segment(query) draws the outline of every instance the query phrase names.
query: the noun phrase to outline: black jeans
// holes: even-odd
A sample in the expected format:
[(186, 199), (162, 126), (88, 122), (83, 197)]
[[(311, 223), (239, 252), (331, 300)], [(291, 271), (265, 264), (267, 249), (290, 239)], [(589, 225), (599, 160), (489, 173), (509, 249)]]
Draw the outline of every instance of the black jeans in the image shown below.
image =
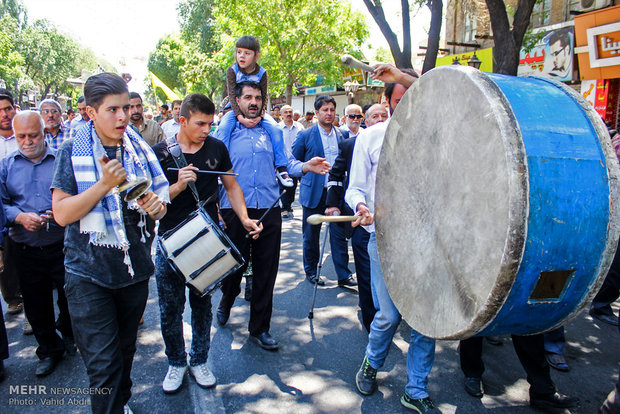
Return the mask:
[[(544, 396), (553, 394), (556, 389), (550, 375), (550, 369), (544, 354), (544, 339), (542, 334), (527, 336), (512, 335), (513, 346), (521, 363), (527, 374), (527, 380), (530, 385), (530, 395), (539, 396)], [(484, 364), (482, 358), (483, 337), (474, 337), (460, 341), (460, 356), (461, 368), (466, 377), (481, 378), (484, 371)]]
[(613, 315), (611, 304), (617, 300), (620, 294), (620, 249), (617, 249), (609, 271), (599, 291), (592, 301), (591, 309), (596, 312), (609, 315)]
[(9, 241), (9, 237), (5, 236), (3, 246), (4, 250), (0, 252), (1, 257), (3, 263), (2, 270), (0, 270), (0, 290), (5, 301), (10, 305), (14, 305), (22, 302), (22, 297), (20, 289), (19, 279), (14, 269), (14, 263), (7, 251)]
[[(277, 207), (269, 212), (263, 221), (263, 230), (257, 240), (250, 238), (245, 239), (247, 232), (232, 209), (222, 209), (221, 214), (227, 226), (226, 232), (233, 243), (239, 250), (247, 262), (251, 259), (253, 274), (252, 294), (250, 304), (250, 310), (249, 333), (256, 336), (264, 332), (269, 332), (273, 301), (273, 292), (279, 264), (281, 237), (281, 209)], [(221, 288), (223, 295), (220, 302), (220, 306), (228, 310), (233, 306), (235, 299), (241, 291), (240, 284), (244, 272), (247, 266), (243, 266), (242, 268), (224, 280)], [(259, 219), (267, 209), (248, 209), (248, 214), (251, 219)]]
[(377, 310), (374, 305), (371, 286), (370, 264), (370, 260), (368, 252), (368, 245), (370, 233), (361, 227), (356, 227), (353, 231), (351, 239), (357, 279), (359, 296), (359, 305), (362, 317), (362, 322), (367, 332), (370, 332), (370, 326)]
[(285, 194), (281, 197), (282, 211), (292, 211), (292, 203), (294, 203), (296, 190), (299, 179), (298, 178), (290, 177), (293, 181), (293, 187), (285, 187), (279, 184), (280, 188), (280, 193), (282, 190), (286, 190)]
[[(36, 351), (37, 356), (41, 359), (48, 357), (59, 358), (64, 354), (64, 343), (57, 333), (56, 328), (60, 331), (63, 337), (72, 337), (71, 321), (63, 286), (65, 275), (63, 245), (62, 241), (55, 244), (43, 247), (33, 247), (7, 239), (7, 253), (11, 258), (21, 287), (26, 317), (31, 325), (39, 346)], [(59, 311), (58, 322), (57, 324), (54, 316), (53, 291), (55, 287), (57, 291), (57, 303)]]
[(91, 394), (91, 407), (93, 413), (123, 413), (123, 406), (130, 400), (132, 382), (130, 377), (133, 360), (136, 349), (136, 341), (139, 322), (145, 308), (148, 295), (148, 279), (119, 289), (106, 288), (96, 284), (90, 280), (67, 272), (65, 290), (71, 315), (75, 339), (89, 376), (90, 387), (99, 389), (100, 393)]

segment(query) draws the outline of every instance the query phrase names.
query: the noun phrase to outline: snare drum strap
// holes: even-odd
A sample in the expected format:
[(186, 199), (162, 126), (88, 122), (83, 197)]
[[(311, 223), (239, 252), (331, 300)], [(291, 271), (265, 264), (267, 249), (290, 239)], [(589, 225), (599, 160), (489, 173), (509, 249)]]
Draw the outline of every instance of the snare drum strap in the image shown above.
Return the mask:
[[(172, 156), (178, 168), (180, 169), (187, 166), (188, 164), (182, 152), (181, 146), (178, 143), (176, 139), (176, 134), (166, 140), (168, 151)], [(196, 187), (194, 182), (190, 181), (188, 185), (196, 201), (198, 206), (200, 207), (200, 201), (198, 191)]]

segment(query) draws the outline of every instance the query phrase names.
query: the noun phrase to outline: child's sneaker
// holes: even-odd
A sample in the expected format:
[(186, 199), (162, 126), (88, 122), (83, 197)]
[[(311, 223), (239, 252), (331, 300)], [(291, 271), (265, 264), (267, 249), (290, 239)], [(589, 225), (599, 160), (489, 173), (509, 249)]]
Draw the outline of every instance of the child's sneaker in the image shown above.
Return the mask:
[(281, 185), (288, 188), (293, 187), (294, 183), (292, 179), (291, 179), (286, 171), (277, 171), (276, 176)]

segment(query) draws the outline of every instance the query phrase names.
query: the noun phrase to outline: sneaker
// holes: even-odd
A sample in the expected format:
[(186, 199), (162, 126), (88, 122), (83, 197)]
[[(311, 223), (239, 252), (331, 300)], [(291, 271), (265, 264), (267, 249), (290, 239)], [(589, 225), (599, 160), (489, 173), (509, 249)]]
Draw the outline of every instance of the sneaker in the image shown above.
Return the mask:
[(18, 303), (9, 304), (7, 308), (7, 314), (11, 315), (15, 315), (21, 313), (23, 310), (23, 304), (22, 302), (18, 302)]
[(359, 392), (363, 395), (370, 395), (376, 390), (377, 386), (376, 378), (377, 370), (371, 366), (369, 362), (367, 357), (365, 356), (361, 366), (356, 375), (356, 385)]
[(23, 335), (32, 335), (33, 333), (33, 329), (30, 323), (26, 320), (24, 323), (23, 328)]
[(198, 385), (203, 388), (208, 388), (212, 387), (216, 384), (216, 380), (213, 374), (209, 369), (206, 362), (196, 366), (189, 366), (190, 373), (195, 379)]
[(435, 407), (434, 402), (428, 397), (421, 399), (414, 399), (410, 397), (406, 392), (400, 400), (402, 405), (406, 408), (410, 409), (420, 414), (425, 413), (430, 413), (434, 414), (441, 413), (441, 411)]
[(294, 183), (292, 179), (291, 179), (286, 171), (281, 171), (283, 172), (278, 172), (277, 171), (276, 176), (278, 180), (283, 187), (289, 188), (293, 187)]
[(182, 366), (182, 367), (170, 365), (167, 373), (162, 384), (163, 392), (169, 394), (176, 393), (180, 388), (183, 382), (185, 371), (186, 373), (187, 366)]

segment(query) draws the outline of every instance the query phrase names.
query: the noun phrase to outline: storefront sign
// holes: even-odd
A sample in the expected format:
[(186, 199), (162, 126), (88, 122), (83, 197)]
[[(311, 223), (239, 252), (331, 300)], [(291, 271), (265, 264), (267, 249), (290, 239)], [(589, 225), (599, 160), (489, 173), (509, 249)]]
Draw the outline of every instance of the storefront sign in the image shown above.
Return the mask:
[(576, 43), (575, 52), (578, 58), (580, 79), (609, 79), (620, 78), (620, 6), (615, 6), (575, 16), (575, 37)]
[(548, 32), (530, 51), (521, 50), (518, 71), (518, 76), (538, 76), (552, 79), (560, 81), (569, 81), (573, 79), (573, 54), (574, 34), (573, 27), (566, 27)]
[(336, 86), (321, 86), (317, 87), (308, 88), (305, 90), (305, 94), (308, 95), (317, 95), (326, 94), (330, 92), (336, 92), (337, 89)]
[[(482, 49), (475, 51), (477, 58), (482, 62), (479, 69), (484, 72), (491, 73), (493, 72), (493, 50), (491, 47), (486, 49)], [(461, 65), (467, 65), (469, 60), (473, 56), (474, 52), (470, 52), (459, 54), (445, 56), (437, 58), (436, 62), (436, 66), (440, 66), (452, 64), (454, 61), (455, 56)]]
[(620, 22), (614, 23), (587, 29), (589, 59), (591, 68), (606, 66), (620, 65)]
[(600, 79), (598, 80), (588, 80), (582, 81), (581, 88), (582, 95), (589, 103), (593, 105), (595, 110), (602, 118), (605, 121), (613, 122), (614, 112), (614, 106), (616, 103), (616, 98), (618, 91), (618, 83), (613, 80), (605, 79)]

